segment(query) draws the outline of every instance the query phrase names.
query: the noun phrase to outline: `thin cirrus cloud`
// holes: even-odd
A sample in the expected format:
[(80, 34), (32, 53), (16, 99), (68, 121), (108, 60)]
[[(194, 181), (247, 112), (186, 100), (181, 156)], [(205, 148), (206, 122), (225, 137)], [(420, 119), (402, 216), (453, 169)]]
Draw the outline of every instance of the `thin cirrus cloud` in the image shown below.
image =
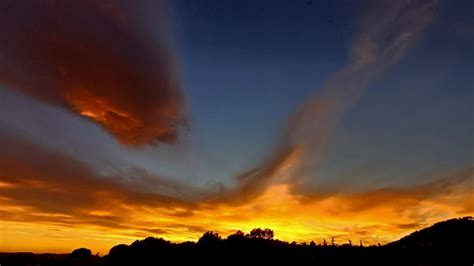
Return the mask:
[[(98, 124), (121, 143), (130, 146), (142, 145), (159, 142), (171, 142), (176, 139), (181, 127), (186, 125), (184, 96), (181, 90), (175, 61), (170, 52), (161, 1), (142, 1), (131, 3), (127, 1), (41, 1), (32, 1), (3, 1), (0, 5), (0, 49), (1, 53), (0, 68), (0, 84), (23, 93), (50, 104), (61, 107)], [(151, 21), (156, 25), (153, 31), (146, 28)]]
[[(376, 80), (392, 65), (397, 63), (402, 57), (415, 43), (434, 20), (436, 11), (437, 1), (382, 1), (374, 3), (357, 21), (357, 31), (350, 47), (348, 63), (343, 67), (330, 76), (323, 87), (299, 107), (289, 118), (284, 126), (274, 150), (260, 166), (237, 177), (239, 188), (229, 192), (231, 198), (238, 194), (240, 199), (245, 199), (247, 194), (252, 195), (260, 193), (270, 182), (291, 183), (295, 190), (305, 186), (306, 182), (311, 176), (328, 146), (333, 132), (342, 116), (350, 107), (354, 105), (368, 87)], [(283, 170), (288, 173), (282, 175)]]

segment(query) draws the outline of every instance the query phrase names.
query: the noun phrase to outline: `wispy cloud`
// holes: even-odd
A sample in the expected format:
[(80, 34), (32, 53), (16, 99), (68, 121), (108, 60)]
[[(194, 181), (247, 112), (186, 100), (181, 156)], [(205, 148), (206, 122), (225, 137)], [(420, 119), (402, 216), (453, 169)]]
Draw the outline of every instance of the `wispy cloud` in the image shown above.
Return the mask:
[[(124, 176), (103, 176), (97, 173), (94, 168), (69, 156), (29, 141), (0, 131), (0, 143), (2, 150), (0, 157), (0, 179), (3, 185), (1, 196), (5, 199), (11, 199), (11, 203), (33, 207), (46, 212), (72, 214), (78, 210), (99, 205), (113, 205), (124, 200), (130, 205), (159, 207), (164, 206), (171, 210), (176, 207), (191, 207), (195, 204), (187, 199), (195, 193), (202, 193), (178, 182), (150, 175), (143, 171), (133, 173), (134, 179), (128, 179)], [(152, 185), (146, 180), (153, 179)]]
[(262, 192), (264, 187), (272, 182), (291, 183), (295, 188), (305, 185), (305, 180), (309, 178), (319, 162), (329, 143), (333, 132), (345, 112), (354, 105), (368, 87), (381, 77), (388, 67), (398, 62), (401, 58), (415, 43), (434, 19), (436, 10), (436, 1), (418, 1), (407, 0), (403, 1), (375, 1), (370, 7), (357, 21), (357, 31), (350, 49), (348, 63), (330, 77), (322, 88), (296, 110), (290, 117), (285, 125), (274, 150), (264, 162), (254, 170), (248, 172), (238, 177), (238, 189), (230, 193), (240, 194), (241, 199)]

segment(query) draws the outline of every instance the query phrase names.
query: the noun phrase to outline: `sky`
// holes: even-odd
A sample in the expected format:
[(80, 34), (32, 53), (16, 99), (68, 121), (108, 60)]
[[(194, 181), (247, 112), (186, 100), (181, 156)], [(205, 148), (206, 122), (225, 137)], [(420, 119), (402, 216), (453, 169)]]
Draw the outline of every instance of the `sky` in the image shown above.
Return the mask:
[(474, 214), (473, 137), (474, 32), (473, 3), (467, 0), (338, 1), (308, 0), (284, 1), (176, 0), (164, 2), (152, 1), (73, 1), (65, 3), (34, 0), (28, 2), (4, 1), (0, 6), (0, 251), (67, 252), (83, 245), (104, 255), (114, 245), (149, 236), (163, 237), (172, 241), (197, 240), (205, 231), (212, 230), (225, 236), (238, 230), (248, 231), (255, 227), (273, 228), (278, 239), (301, 242), (335, 238), (335, 242), (387, 243), (438, 221)]

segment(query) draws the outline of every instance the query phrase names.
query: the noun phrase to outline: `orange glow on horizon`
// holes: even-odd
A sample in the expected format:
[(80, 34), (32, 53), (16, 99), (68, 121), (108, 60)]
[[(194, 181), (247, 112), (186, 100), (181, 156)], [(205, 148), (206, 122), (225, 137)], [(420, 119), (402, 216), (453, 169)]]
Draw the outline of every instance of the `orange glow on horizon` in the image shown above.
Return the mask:
[[(174, 242), (195, 241), (207, 230), (212, 230), (226, 236), (238, 230), (248, 232), (255, 227), (270, 228), (275, 231), (275, 238), (288, 241), (307, 242), (313, 240), (320, 244), (324, 239), (329, 243), (333, 236), (336, 243), (346, 243), (349, 239), (356, 243), (360, 240), (365, 245), (391, 242), (411, 232), (445, 219), (473, 214), (472, 205), (472, 195), (468, 190), (461, 193), (453, 193), (448, 196), (422, 201), (416, 204), (408, 197), (391, 200), (389, 195), (379, 195), (381, 201), (386, 197), (387, 202), (358, 211), (350, 211), (348, 207), (364, 195), (333, 196), (310, 202), (302, 202), (299, 196), (291, 195), (288, 185), (272, 185), (260, 196), (253, 201), (239, 206), (218, 206), (213, 208), (204, 206), (187, 215), (183, 214), (185, 210), (176, 209), (173, 214), (164, 208), (152, 208), (127, 205), (123, 202), (115, 208), (97, 206), (96, 210), (90, 210), (87, 215), (104, 220), (104, 225), (93, 225), (72, 217), (57, 217), (59, 222), (55, 222), (54, 215), (46, 213), (35, 213), (34, 209), (8, 205), (8, 201), (0, 200), (2, 210), (14, 208), (19, 218), (28, 215), (40, 220), (42, 216), (49, 217), (49, 222), (39, 222), (34, 220), (14, 221), (1, 220), (2, 235), (0, 243), (0, 251), (69, 252), (76, 248), (84, 246), (105, 255), (112, 246), (122, 243), (129, 244), (135, 240), (150, 236), (161, 237)], [(128, 223), (119, 225), (107, 224), (106, 219), (120, 214), (123, 210), (129, 211), (124, 216)], [(422, 225), (415, 222), (419, 217), (413, 217), (414, 212), (422, 214), (429, 214)], [(71, 224), (59, 224), (60, 219), (71, 219), (75, 222)], [(470, 210), (458, 205), (452, 205), (466, 200)]]

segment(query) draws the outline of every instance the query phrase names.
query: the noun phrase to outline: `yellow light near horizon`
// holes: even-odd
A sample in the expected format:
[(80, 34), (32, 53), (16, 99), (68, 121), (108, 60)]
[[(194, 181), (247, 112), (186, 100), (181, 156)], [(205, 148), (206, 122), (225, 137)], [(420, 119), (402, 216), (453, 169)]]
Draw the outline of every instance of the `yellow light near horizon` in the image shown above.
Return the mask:
[[(174, 217), (162, 208), (153, 209), (129, 208), (127, 228), (112, 228), (84, 223), (75, 223), (70, 225), (58, 224), (52, 222), (22, 221), (0, 221), (0, 250), (5, 252), (14, 251), (55, 252), (65, 253), (79, 247), (86, 247), (92, 249), (94, 253), (107, 254), (112, 246), (123, 243), (129, 244), (135, 240), (149, 236), (162, 237), (173, 242), (196, 241), (207, 230), (215, 231), (226, 237), (237, 230), (248, 232), (254, 228), (272, 228), (275, 232), (275, 238), (287, 241), (308, 242), (312, 240), (322, 244), (324, 238), (329, 243), (334, 236), (336, 243), (347, 243), (349, 239), (354, 243), (361, 241), (366, 245), (381, 243), (382, 244), (395, 240), (419, 228), (446, 219), (474, 213), (471, 209), (463, 213), (462, 206), (454, 205), (449, 203), (472, 198), (472, 194), (454, 194), (446, 197), (418, 202), (412, 211), (401, 210), (400, 208), (412, 208), (404, 206), (403, 200), (391, 201), (360, 211), (352, 212), (345, 209), (354, 199), (349, 196), (333, 196), (319, 201), (303, 202), (289, 192), (289, 185), (275, 185), (267, 188), (265, 192), (254, 200), (239, 206), (222, 205), (209, 209), (194, 210), (192, 216)], [(417, 217), (412, 217), (415, 211), (421, 214), (431, 212), (436, 214), (426, 218), (426, 224), (413, 224)], [(90, 212), (98, 217), (104, 217), (117, 211), (113, 209), (99, 209)], [(19, 218), (32, 210), (11, 206), (8, 208), (17, 208)], [(146, 232), (142, 229), (161, 229), (160, 233)]]

